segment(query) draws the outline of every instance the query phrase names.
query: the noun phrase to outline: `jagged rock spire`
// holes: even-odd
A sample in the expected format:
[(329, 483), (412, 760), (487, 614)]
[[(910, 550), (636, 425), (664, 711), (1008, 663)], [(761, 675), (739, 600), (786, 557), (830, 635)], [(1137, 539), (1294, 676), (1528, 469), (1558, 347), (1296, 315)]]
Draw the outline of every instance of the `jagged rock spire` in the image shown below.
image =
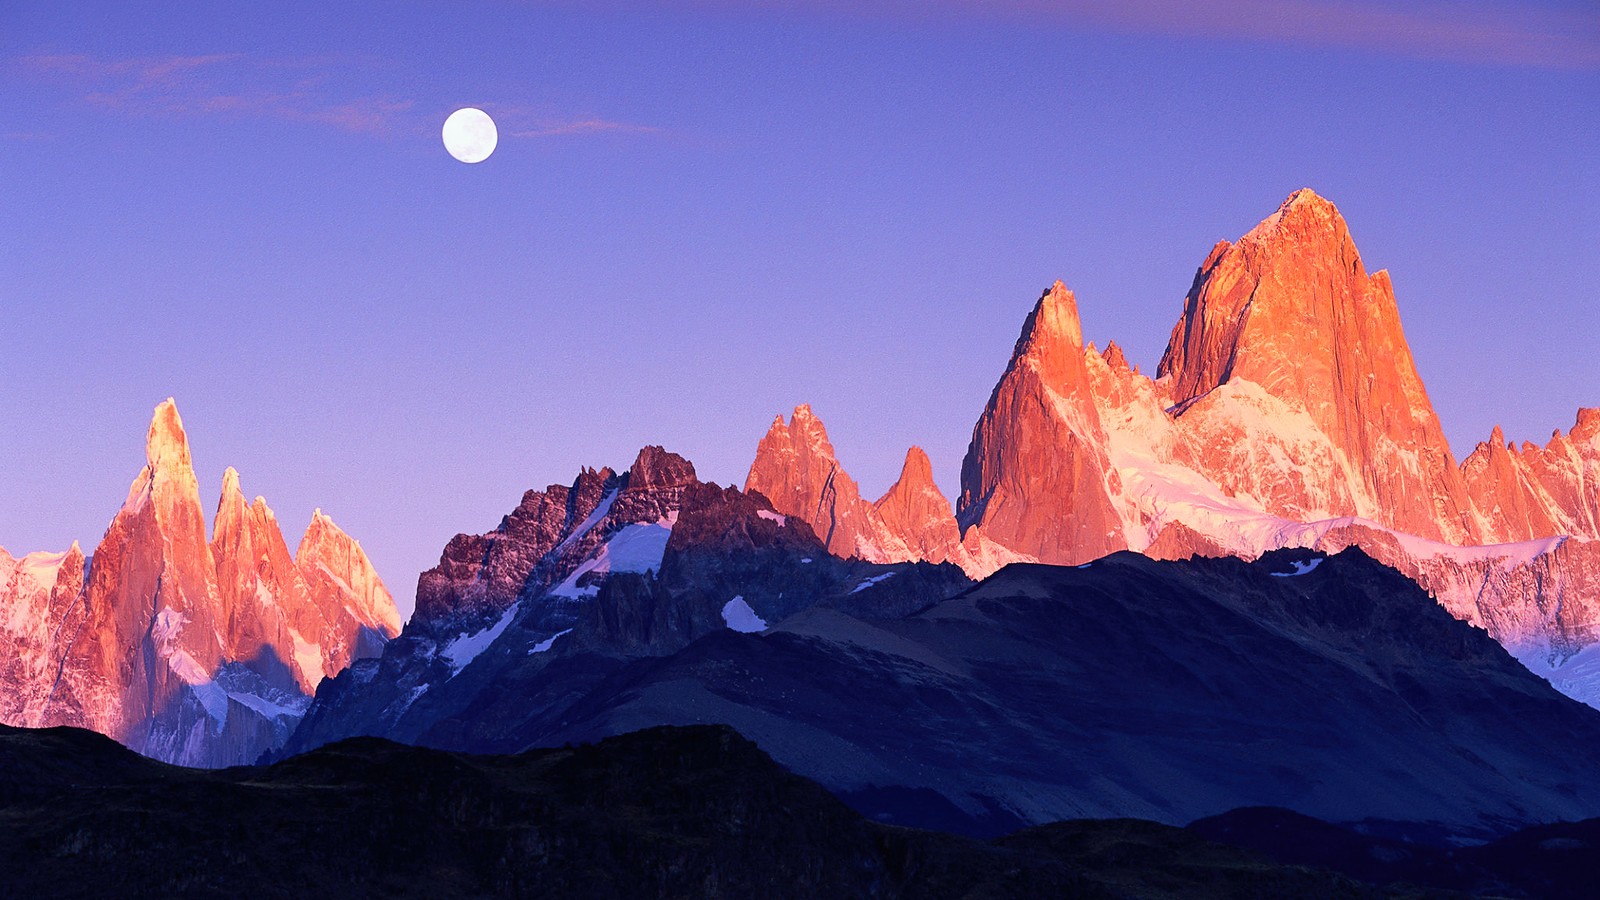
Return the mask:
[(1043, 294), (1025, 322), (1010, 361), (975, 427), (963, 465), (957, 515), (963, 530), (978, 524), (989, 540), (1045, 562), (1078, 563), (1125, 547), (1121, 524), (1110, 498), (1114, 475), (1107, 459), (1106, 442), (1085, 363), (1081, 328), (1074, 296), (1059, 280)]

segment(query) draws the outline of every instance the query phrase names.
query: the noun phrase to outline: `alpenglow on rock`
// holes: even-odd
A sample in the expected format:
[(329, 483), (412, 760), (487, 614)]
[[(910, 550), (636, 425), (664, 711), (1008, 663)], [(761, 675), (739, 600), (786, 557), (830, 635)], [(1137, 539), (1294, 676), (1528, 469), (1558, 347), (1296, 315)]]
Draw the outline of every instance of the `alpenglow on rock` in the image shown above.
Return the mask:
[(301, 545), (300, 560), (291, 558), (275, 516), (261, 497), (246, 505), (237, 471), (227, 469), (209, 543), (186, 434), (173, 400), (157, 406), (148, 434), (145, 465), (87, 565), (76, 544), (64, 555), (29, 554), (19, 564), (0, 550), (0, 670), (5, 674), (0, 718), (7, 724), (34, 727), (72, 725), (97, 730), (148, 756), (185, 765), (219, 766), (253, 762), (261, 753), (282, 744), (303, 713), (318, 683), (362, 655), (371, 655), (399, 631), (399, 613), (360, 547), (319, 512)]
[[(1154, 379), (1137, 371), (1113, 341), (1103, 353), (1084, 341), (1075, 296), (1059, 281), (1044, 293), (1027, 318), (1013, 354), (976, 426), (961, 472), (959, 550), (947, 557), (978, 579), (1019, 558), (1073, 564), (1127, 548), (1158, 558), (1237, 555), (1249, 559), (1278, 547), (1341, 548), (1355, 544), (1424, 585), (1453, 614), (1487, 630), (1524, 662), (1572, 696), (1600, 706), (1600, 701), (1600, 555), (1600, 409), (1581, 409), (1570, 433), (1555, 432), (1546, 445), (1509, 445), (1499, 430), (1457, 466), (1412, 358), (1387, 271), (1368, 273), (1342, 216), (1331, 202), (1303, 188), (1236, 242), (1217, 243), (1196, 272)], [(845, 522), (848, 534), (873, 533), (837, 510), (856, 496), (854, 483), (843, 479), (819, 424), (806, 406), (786, 430), (779, 421), (760, 444), (747, 486), (770, 495), (779, 510), (804, 517), (821, 535)], [(872, 512), (893, 540), (868, 541), (855, 552), (883, 561), (939, 557), (916, 535), (940, 533), (923, 503), (913, 532), (888, 495)]]
[[(1332, 203), (1303, 188), (1235, 244), (1217, 243), (1198, 272), (1157, 373), (1181, 418), (1191, 406), (1220, 405), (1199, 414), (1230, 419), (1229, 443), (1273, 443), (1286, 453), (1288, 465), (1308, 475), (1303, 481), (1264, 478), (1272, 469), (1234, 466), (1215, 455), (1195, 460), (1225, 489), (1254, 496), (1271, 513), (1292, 518), (1355, 514), (1420, 537), (1462, 545), (1480, 537), (1466, 512), (1460, 474), (1411, 357), (1387, 270), (1368, 275), (1343, 219)], [(1235, 415), (1228, 405), (1249, 394), (1260, 418)], [(1304, 431), (1304, 440), (1282, 441), (1288, 425)], [(1227, 454), (1227, 443), (1217, 442), (1216, 453)]]
[(981, 578), (1008, 563), (1037, 559), (989, 541), (977, 527), (969, 528), (963, 538), (950, 511), (949, 503), (932, 479), (932, 463), (920, 447), (909, 448), (900, 478), (877, 502), (867, 502), (837, 458), (822, 422), (808, 404), (796, 407), (787, 426), (780, 415), (759, 443), (744, 489), (764, 496), (778, 512), (804, 520), (834, 555), (874, 562), (906, 561), (951, 562), (961, 567), (970, 577)]
[(989, 540), (1047, 563), (1077, 564), (1123, 548), (1126, 542), (1110, 495), (1120, 487), (1107, 459), (1105, 435), (1084, 361), (1082, 332), (1074, 295), (1059, 280), (1039, 300), (1024, 325), (1010, 361), (977, 423), (963, 464), (957, 514), (963, 527), (979, 527)]

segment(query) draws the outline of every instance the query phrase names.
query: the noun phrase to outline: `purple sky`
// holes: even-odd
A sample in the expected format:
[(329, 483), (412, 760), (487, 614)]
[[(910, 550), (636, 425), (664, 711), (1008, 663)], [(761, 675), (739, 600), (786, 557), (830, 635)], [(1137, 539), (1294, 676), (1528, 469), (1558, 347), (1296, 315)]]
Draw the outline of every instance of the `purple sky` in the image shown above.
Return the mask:
[[(1255, 2), (1220, 5), (1023, 0), (606, 2), (295, 4), (67, 4), (13, 0), (0, 11), (0, 364), (0, 543), (14, 553), (96, 543), (140, 466), (150, 408), (174, 394), (187, 424), (208, 510), (228, 464), (276, 508), (292, 546), (316, 505), (360, 539), (408, 614), (416, 578), (455, 532), (490, 529), (528, 487), (569, 481), (580, 464), (625, 466), (647, 441), (685, 453), (708, 479), (739, 483), (771, 416), (810, 401), (869, 497), (889, 486), (909, 443), (922, 443), (952, 496), (965, 443), (1033, 300), (1058, 276), (1077, 292), (1089, 339), (1117, 338), (1133, 361), (1153, 370), (1196, 268), (1216, 239), (1238, 237), (1297, 187), (1310, 186), (1340, 205), (1370, 269), (1389, 268), (1415, 356), (1458, 456), (1501, 422), (1510, 438), (1544, 440), (1600, 394), (1600, 15), (1592, 1), (1487, 3)], [(495, 156), (473, 167), (450, 160), (437, 137), (445, 115), (463, 104), (484, 107), (502, 130)]]

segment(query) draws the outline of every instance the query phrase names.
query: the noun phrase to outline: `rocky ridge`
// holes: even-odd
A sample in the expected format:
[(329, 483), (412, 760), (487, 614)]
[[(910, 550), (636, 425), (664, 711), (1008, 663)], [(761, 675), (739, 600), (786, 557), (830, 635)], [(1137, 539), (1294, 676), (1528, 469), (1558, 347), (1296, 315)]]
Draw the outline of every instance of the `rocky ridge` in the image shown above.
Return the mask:
[(876, 502), (867, 502), (840, 463), (823, 424), (807, 404), (796, 407), (787, 426), (780, 415), (759, 443), (743, 489), (766, 498), (777, 512), (806, 521), (834, 556), (877, 562), (921, 561), (954, 563), (973, 578), (981, 578), (1010, 562), (1033, 561), (1037, 558), (989, 540), (982, 530), (972, 526), (963, 534), (956, 526), (949, 503), (932, 479), (932, 463), (919, 446), (910, 448), (899, 479)]
[(602, 681), (643, 660), (669, 655), (710, 633), (753, 632), (819, 603), (869, 618), (902, 616), (969, 585), (956, 566), (919, 562), (888, 565), (836, 557), (803, 518), (779, 512), (762, 493), (700, 482), (687, 459), (649, 445), (621, 475), (608, 468), (582, 470), (572, 484), (525, 494), (517, 509), (488, 534), (453, 537), (438, 566), (421, 575), (418, 595), (430, 598), (377, 659), (365, 660), (323, 684), (307, 717), (283, 752), (296, 752), (354, 734), (373, 734), (416, 743), (477, 749), (524, 747), (558, 714)]

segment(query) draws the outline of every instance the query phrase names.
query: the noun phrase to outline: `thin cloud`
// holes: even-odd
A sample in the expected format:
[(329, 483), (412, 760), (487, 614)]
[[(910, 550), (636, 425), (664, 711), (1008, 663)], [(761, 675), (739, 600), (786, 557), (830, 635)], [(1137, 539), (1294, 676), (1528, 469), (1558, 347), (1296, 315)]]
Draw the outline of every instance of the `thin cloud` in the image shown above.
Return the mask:
[(412, 100), (381, 96), (347, 98), (331, 97), (323, 89), (325, 62), (261, 59), (235, 54), (123, 58), (103, 58), (77, 54), (38, 54), (16, 58), (17, 68), (38, 79), (69, 84), (83, 91), (80, 99), (90, 104), (130, 115), (226, 115), (325, 125), (350, 132), (384, 134), (394, 130), (402, 115), (414, 105)]
[(239, 54), (221, 54), (113, 59), (99, 58), (81, 54), (36, 54), (18, 58), (17, 62), (25, 71), (42, 75), (57, 75), (83, 79), (124, 79), (135, 85), (151, 85), (174, 82), (189, 72), (240, 58)]
[(511, 136), (521, 138), (535, 138), (570, 135), (617, 134), (657, 134), (663, 131), (657, 127), (591, 117), (580, 119), (548, 123), (529, 128), (508, 132)]
[[(418, 113), (414, 100), (389, 96), (340, 96), (330, 85), (330, 75), (347, 61), (328, 59), (286, 59), (227, 54), (126, 58), (106, 58), (77, 54), (37, 54), (13, 59), (14, 66), (29, 77), (78, 89), (83, 102), (130, 116), (226, 116), (322, 125), (349, 132), (383, 135), (400, 132), (420, 133), (430, 127)], [(491, 105), (491, 112), (509, 136), (530, 138), (589, 135), (661, 133), (657, 127), (592, 116), (570, 117), (550, 108), (518, 104)]]

